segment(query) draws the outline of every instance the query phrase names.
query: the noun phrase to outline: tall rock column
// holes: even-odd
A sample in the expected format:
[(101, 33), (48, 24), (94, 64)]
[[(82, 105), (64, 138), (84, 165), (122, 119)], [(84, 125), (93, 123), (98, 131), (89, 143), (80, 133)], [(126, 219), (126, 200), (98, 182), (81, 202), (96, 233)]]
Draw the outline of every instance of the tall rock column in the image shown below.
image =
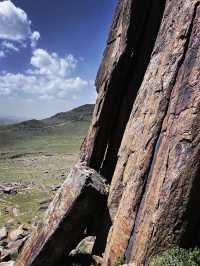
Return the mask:
[(158, 36), (150, 62), (135, 102), (123, 139), (120, 149), (119, 156), (112, 182), (108, 202), (108, 207), (114, 223), (110, 232), (104, 258), (104, 265), (114, 265), (119, 259), (123, 259), (127, 262), (134, 262), (136, 266), (148, 264), (151, 257), (174, 244), (189, 247), (199, 244), (197, 237), (200, 224), (200, 217), (196, 210), (200, 192), (200, 81), (200, 13), (199, 2), (191, 0), (181, 1), (181, 0), (167, 1), (163, 18)]

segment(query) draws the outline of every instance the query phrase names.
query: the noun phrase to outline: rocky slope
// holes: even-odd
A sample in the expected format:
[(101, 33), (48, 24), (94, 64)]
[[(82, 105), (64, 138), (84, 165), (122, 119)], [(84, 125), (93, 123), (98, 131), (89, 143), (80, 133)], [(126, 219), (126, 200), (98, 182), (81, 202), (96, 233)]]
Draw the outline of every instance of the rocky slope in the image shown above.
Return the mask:
[[(96, 239), (93, 250), (93, 254), (103, 256), (101, 265), (108, 266), (118, 265), (123, 262), (132, 263), (136, 266), (149, 265), (151, 257), (173, 245), (178, 245), (182, 247), (192, 247), (200, 244), (199, 231), (200, 217), (197, 210), (200, 191), (199, 177), (200, 161), (200, 113), (199, 75), (200, 71), (200, 2), (196, 0), (149, 0), (122, 0), (118, 3), (103, 59), (97, 77), (96, 84), (98, 95), (91, 126), (82, 147), (79, 161), (72, 172), (74, 182), (68, 191), (72, 198), (65, 197), (65, 183), (59, 192), (50, 207), (45, 220), (37, 229), (25, 246), (15, 265), (19, 266), (36, 265), (42, 265), (46, 258), (52, 262), (48, 265), (59, 265), (59, 261), (64, 261), (69, 252), (63, 250), (63, 238), (68, 237), (69, 215), (74, 212), (78, 220), (81, 214), (77, 204), (71, 204), (77, 201), (77, 194), (72, 192), (84, 187), (85, 178), (82, 179), (80, 174), (76, 174), (76, 169), (84, 175), (85, 167), (90, 171), (96, 171), (99, 175), (99, 182), (104, 178), (111, 184), (107, 202), (101, 196), (101, 192), (96, 189), (96, 205), (101, 212), (94, 211), (94, 204), (91, 205), (91, 212), (86, 212), (88, 220), (77, 227), (76, 221), (71, 224), (71, 231), (75, 232), (79, 231), (79, 239), (83, 239), (81, 227), (87, 235), (95, 235)], [(78, 194), (83, 202), (91, 197), (83, 192)], [(74, 239), (67, 238), (66, 246), (69, 240), (73, 247)], [(62, 233), (62, 239), (57, 238)], [(35, 242), (39, 244), (36, 249)], [(55, 252), (51, 252), (54, 246)]]

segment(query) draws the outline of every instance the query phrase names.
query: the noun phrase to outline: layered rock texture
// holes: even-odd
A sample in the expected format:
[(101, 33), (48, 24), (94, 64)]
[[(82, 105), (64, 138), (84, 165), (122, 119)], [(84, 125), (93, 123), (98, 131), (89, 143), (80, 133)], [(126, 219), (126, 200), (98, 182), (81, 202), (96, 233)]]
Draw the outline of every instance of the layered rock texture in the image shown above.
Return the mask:
[[(47, 213), (46, 220), (38, 229), (23, 250), (16, 264), (20, 266), (31, 265), (54, 265), (72, 250), (80, 241), (83, 233), (97, 236), (93, 251), (95, 255), (103, 255), (102, 266), (115, 266), (118, 262), (131, 263), (136, 266), (149, 265), (152, 256), (174, 245), (188, 248), (200, 245), (200, 215), (198, 208), (200, 197), (200, 2), (196, 0), (122, 0), (118, 3), (103, 59), (97, 77), (96, 84), (98, 96), (90, 129), (81, 149), (79, 163), (82, 167), (75, 166), (69, 179), (75, 181), (67, 181), (52, 203)], [(110, 191), (106, 201), (106, 186), (104, 179), (110, 184)], [(88, 170), (90, 178), (88, 182)], [(97, 212), (98, 207), (101, 211)], [(95, 180), (91, 176), (95, 176)]]

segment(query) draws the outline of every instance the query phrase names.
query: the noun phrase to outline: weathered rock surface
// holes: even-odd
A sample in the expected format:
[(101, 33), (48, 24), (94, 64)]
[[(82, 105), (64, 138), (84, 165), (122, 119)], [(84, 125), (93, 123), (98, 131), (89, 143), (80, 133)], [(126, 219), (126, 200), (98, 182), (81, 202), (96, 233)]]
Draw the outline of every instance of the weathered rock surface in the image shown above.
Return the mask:
[(103, 265), (114, 265), (118, 258), (123, 257), (128, 262), (133, 262), (137, 265), (148, 265), (149, 258), (160, 250), (165, 249), (173, 244), (180, 244), (184, 246), (191, 246), (198, 242), (195, 235), (198, 230), (200, 218), (195, 211), (195, 205), (197, 208), (197, 199), (200, 188), (198, 181), (199, 169), (200, 142), (199, 138), (200, 128), (199, 119), (200, 115), (199, 110), (200, 99), (199, 88), (200, 84), (199, 73), (200, 20), (199, 1), (166, 1), (166, 5), (162, 23), (149, 65), (135, 102), (133, 108), (119, 152), (119, 156), (112, 182), (108, 202), (108, 207), (114, 223), (110, 233), (106, 249)]
[(27, 242), (15, 264), (16, 266), (41, 265), (41, 266), (48, 265), (48, 266), (59, 265), (71, 250), (74, 249), (83, 237), (93, 221), (92, 219), (98, 211), (100, 209), (104, 206), (107, 194), (107, 187), (104, 180), (93, 170), (78, 163), (75, 167), (50, 205), (49, 209), (45, 216), (43, 223), (39, 225), (31, 237)]
[[(200, 0), (119, 0), (102, 62), (96, 80), (98, 96), (90, 129), (81, 149), (79, 164), (74, 169), (50, 205), (44, 221), (37, 229), (23, 250), (17, 261), (16, 266), (41, 265), (56, 266), (75, 248), (85, 235), (85, 231), (90, 235), (96, 235), (96, 241), (93, 250), (104, 266), (112, 266), (125, 263), (136, 266), (148, 265), (150, 258), (161, 251), (175, 245), (186, 247), (200, 246), (200, 215), (198, 211), (200, 188), (200, 72)], [(105, 185), (101, 175), (111, 184), (107, 205), (105, 203)], [(76, 258), (80, 266), (82, 256), (70, 257), (71, 262)], [(92, 261), (89, 256), (86, 261)]]
[(97, 100), (90, 129), (81, 150), (81, 160), (87, 162), (88, 166), (102, 173), (110, 182), (115, 168), (119, 148), (123, 137), (124, 131), (130, 115), (134, 101), (143, 79), (144, 74), (147, 68), (162, 17), (165, 0), (153, 1), (148, 1), (144, 0), (140, 1), (128, 0), (123, 1), (118, 1), (118, 4), (109, 36), (107, 42), (107, 47), (104, 53), (104, 56), (96, 78), (96, 86), (98, 94)]

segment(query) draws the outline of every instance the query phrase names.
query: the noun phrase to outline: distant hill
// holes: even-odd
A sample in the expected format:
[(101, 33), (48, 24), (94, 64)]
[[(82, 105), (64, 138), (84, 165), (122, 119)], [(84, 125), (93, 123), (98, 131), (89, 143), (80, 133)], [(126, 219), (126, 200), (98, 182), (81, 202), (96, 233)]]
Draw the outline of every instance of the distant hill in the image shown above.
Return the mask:
[(56, 147), (56, 151), (58, 151), (58, 145), (60, 150), (64, 151), (67, 150), (66, 145), (73, 146), (78, 148), (87, 132), (92, 116), (94, 105), (92, 104), (87, 104), (66, 112), (59, 113), (49, 118), (44, 119), (40, 120), (33, 119), (18, 123), (12, 125), (0, 126), (0, 151), (17, 150), (24, 152), (32, 150), (33, 151), (43, 152), (48, 147)]
[(88, 104), (81, 106), (70, 111), (66, 112), (59, 113), (49, 118), (42, 120), (44, 123), (48, 124), (64, 122), (71, 121), (90, 121), (91, 119), (94, 108), (94, 105), (92, 104)]
[(15, 126), (13, 127), (35, 128), (39, 128), (44, 127), (47, 125), (55, 125), (64, 122), (75, 121), (73, 122), (82, 121), (90, 121), (93, 112), (94, 106), (93, 104), (87, 104), (73, 109), (69, 111), (57, 113), (57, 114), (51, 117), (41, 120), (34, 119), (30, 120), (26, 120), (21, 118), (13, 117), (8, 117), (0, 116), (0, 126), (13, 125)]
[(20, 119), (15, 117), (2, 117), (4, 116), (0, 117), (0, 125), (8, 125), (17, 123), (23, 120), (24, 119)]
[(58, 127), (63, 127), (70, 124), (68, 123), (71, 123), (90, 122), (94, 108), (94, 104), (88, 104), (81, 106), (66, 112), (57, 113), (57, 114), (51, 117), (41, 120), (37, 120), (35, 119), (29, 120), (14, 124), (6, 128), (11, 128), (27, 130), (31, 130), (52, 129)]

